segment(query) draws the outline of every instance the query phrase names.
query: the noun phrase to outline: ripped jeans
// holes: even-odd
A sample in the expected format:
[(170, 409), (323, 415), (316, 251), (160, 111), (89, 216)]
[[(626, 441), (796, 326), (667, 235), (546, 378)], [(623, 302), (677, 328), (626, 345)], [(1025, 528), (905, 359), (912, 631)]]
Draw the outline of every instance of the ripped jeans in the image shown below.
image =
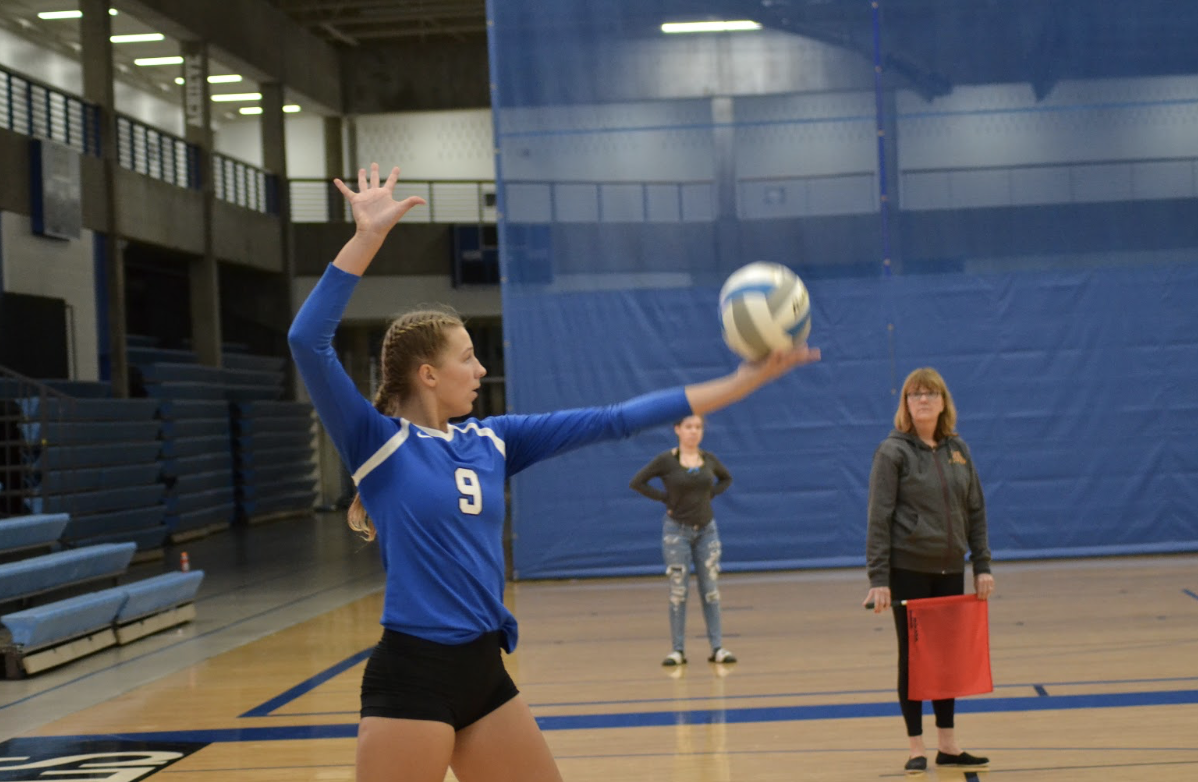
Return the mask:
[(684, 651), (686, 611), (690, 572), (693, 564), (698, 582), (698, 590), (702, 603), (708, 638), (713, 650), (722, 647), (722, 637), (719, 595), (717, 582), (721, 552), (721, 546), (715, 520), (700, 529), (678, 523), (667, 516), (664, 520), (662, 544), (667, 576), (669, 580), (669, 616), (673, 650)]

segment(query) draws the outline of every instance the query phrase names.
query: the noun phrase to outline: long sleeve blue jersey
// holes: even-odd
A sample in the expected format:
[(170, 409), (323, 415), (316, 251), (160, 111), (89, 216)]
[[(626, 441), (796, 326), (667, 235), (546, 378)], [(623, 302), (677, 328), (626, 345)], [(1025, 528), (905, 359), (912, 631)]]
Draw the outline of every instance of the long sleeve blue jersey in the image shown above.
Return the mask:
[(464, 644), (489, 631), (501, 631), (504, 648), (511, 653), (517, 642), (517, 623), (504, 604), (504, 554), (502, 545), (505, 479), (548, 457), (588, 443), (630, 436), (634, 431), (690, 415), (691, 409), (682, 387), (649, 394), (620, 404), (535, 415), (500, 415), (451, 425), (445, 432), (381, 414), (358, 392), (332, 349), (332, 338), (359, 278), (330, 265), (296, 316), (288, 335), (292, 354), (318, 414), (348, 469), (352, 472), (363, 503), (376, 528), (387, 579), (382, 623), (386, 628), (446, 644)]

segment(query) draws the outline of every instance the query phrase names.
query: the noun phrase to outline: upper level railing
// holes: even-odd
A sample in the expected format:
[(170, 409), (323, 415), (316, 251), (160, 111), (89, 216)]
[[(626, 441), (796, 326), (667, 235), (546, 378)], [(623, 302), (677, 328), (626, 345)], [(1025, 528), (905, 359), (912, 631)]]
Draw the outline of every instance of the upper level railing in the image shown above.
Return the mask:
[[(428, 202), (428, 207), (414, 210), (404, 217), (404, 222), (449, 223), (495, 223), (497, 218), (494, 181), (400, 181), (396, 188), (396, 197), (421, 196)], [(343, 222), (351, 219), (347, 203), (329, 179), (289, 179), (291, 221), (296, 223)], [(356, 177), (342, 177), (345, 182), (356, 182)]]
[[(32, 137), (56, 141), (87, 155), (100, 156), (103, 146), (99, 107), (65, 92), (0, 67), (0, 128)], [(204, 186), (200, 148), (182, 138), (119, 113), (116, 119), (116, 159), (120, 167), (179, 187), (196, 190)], [(268, 171), (219, 153), (213, 153), (213, 184), (216, 199), (274, 216), (279, 212), (278, 177)]]
[(279, 214), (278, 178), (275, 174), (219, 153), (213, 155), (214, 186), (217, 199), (262, 213), (274, 215)]
[(201, 185), (199, 149), (181, 138), (149, 126), (126, 116), (117, 115), (117, 150), (118, 164), (123, 168), (184, 188), (199, 189)]
[(25, 77), (0, 69), (0, 128), (30, 136), (59, 142), (84, 154), (100, 155), (99, 110), (97, 106)]

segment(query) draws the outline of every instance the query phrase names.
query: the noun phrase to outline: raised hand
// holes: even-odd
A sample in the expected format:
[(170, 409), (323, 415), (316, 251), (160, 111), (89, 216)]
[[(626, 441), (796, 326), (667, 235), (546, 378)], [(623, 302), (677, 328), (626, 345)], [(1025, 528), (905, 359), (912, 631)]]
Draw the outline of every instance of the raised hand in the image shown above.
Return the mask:
[(334, 179), (334, 183), (350, 204), (358, 232), (370, 234), (386, 234), (413, 206), (426, 204), (425, 200), (418, 196), (412, 196), (397, 202), (392, 195), (401, 170), (397, 167), (393, 168), (385, 182), (381, 185), (378, 163), (371, 163), (369, 178), (366, 169), (358, 169), (358, 193), (353, 192), (341, 179)]

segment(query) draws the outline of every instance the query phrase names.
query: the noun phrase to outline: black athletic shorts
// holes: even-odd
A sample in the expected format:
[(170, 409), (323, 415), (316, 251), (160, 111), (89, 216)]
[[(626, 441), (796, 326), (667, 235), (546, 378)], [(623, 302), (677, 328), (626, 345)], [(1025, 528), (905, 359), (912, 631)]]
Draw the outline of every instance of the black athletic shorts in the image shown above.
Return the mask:
[(440, 721), (461, 730), (495, 710), (516, 696), (519, 691), (503, 666), (499, 632), (488, 633), (468, 643), (457, 645), (442, 644), (386, 629), (367, 663), (361, 689), (361, 716)]

